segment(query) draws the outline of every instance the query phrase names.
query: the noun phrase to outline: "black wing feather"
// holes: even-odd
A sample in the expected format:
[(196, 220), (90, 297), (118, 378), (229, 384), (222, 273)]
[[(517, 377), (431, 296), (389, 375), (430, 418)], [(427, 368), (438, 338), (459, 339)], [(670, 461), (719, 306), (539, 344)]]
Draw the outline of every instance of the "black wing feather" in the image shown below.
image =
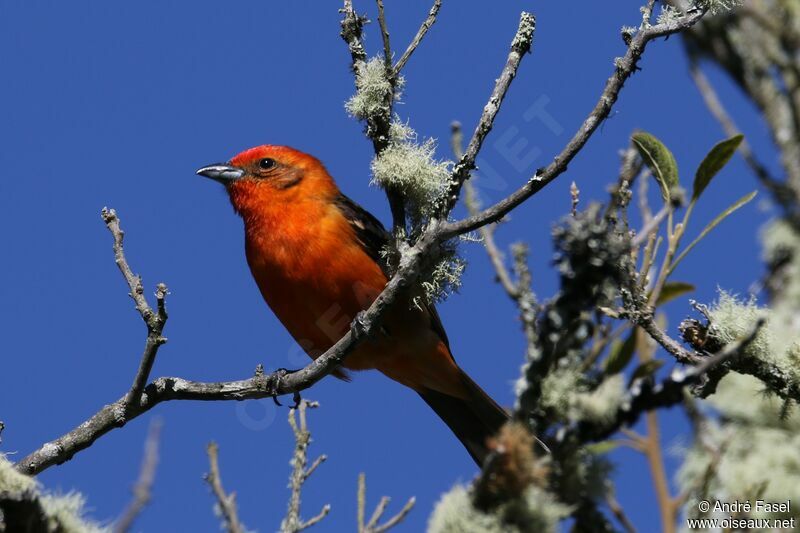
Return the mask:
[[(369, 257), (379, 264), (387, 278), (391, 276), (386, 260), (382, 253), (390, 241), (391, 235), (377, 218), (344, 194), (340, 194), (334, 202), (347, 219), (354, 231), (363, 249)], [(449, 341), (437, 311), (434, 305), (425, 303), (424, 306), (431, 317), (431, 327), (445, 343), (449, 350)]]

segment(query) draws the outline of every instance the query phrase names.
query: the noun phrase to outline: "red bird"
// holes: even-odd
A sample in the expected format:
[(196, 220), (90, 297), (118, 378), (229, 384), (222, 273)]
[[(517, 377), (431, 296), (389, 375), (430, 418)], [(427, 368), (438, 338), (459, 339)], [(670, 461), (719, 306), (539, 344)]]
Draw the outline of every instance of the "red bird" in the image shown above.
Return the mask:
[[(320, 161), (309, 155), (288, 147), (266, 145), (244, 151), (225, 164), (215, 164), (199, 169), (197, 174), (213, 179), (225, 185), (234, 209), (244, 220), (246, 257), (251, 271), (265, 301), (294, 338), (310, 357), (317, 358), (347, 332), (354, 317), (373, 302), (389, 280), (381, 252), (388, 242), (389, 235), (378, 220), (342, 193)], [(458, 367), (451, 353), (445, 332), (434, 305), (414, 306), (412, 291), (406, 291), (387, 312), (380, 332), (362, 343), (346, 357), (343, 367), (350, 370), (376, 369), (392, 379), (416, 391), (457, 436), (477, 463), (481, 464), (487, 453), (486, 439), (494, 434), (509, 416)], [(347, 379), (345, 370), (337, 369), (336, 376)]]

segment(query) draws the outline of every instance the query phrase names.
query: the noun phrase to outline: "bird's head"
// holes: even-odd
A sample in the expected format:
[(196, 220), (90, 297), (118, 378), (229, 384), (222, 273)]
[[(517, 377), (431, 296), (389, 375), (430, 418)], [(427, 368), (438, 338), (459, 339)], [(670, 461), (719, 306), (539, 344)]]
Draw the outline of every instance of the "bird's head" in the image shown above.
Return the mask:
[(319, 160), (305, 153), (286, 146), (264, 145), (243, 151), (226, 163), (212, 164), (199, 169), (196, 174), (221, 182), (226, 188), (236, 211), (244, 214), (251, 209), (260, 209), (267, 205), (284, 205), (301, 199), (313, 197), (320, 198), (338, 194), (338, 189), (325, 168)]

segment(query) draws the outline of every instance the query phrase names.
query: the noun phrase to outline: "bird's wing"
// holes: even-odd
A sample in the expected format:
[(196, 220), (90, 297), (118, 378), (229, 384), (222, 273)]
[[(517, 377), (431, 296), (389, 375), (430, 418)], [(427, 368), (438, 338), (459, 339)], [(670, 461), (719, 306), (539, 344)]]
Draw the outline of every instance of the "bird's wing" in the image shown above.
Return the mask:
[[(380, 266), (387, 278), (391, 277), (385, 255), (385, 248), (389, 244), (391, 236), (378, 219), (347, 196), (341, 193), (335, 200), (336, 205), (348, 221), (355, 233), (363, 250)], [(431, 327), (449, 349), (449, 340), (437, 311), (434, 305), (426, 303), (422, 305), (431, 317)]]

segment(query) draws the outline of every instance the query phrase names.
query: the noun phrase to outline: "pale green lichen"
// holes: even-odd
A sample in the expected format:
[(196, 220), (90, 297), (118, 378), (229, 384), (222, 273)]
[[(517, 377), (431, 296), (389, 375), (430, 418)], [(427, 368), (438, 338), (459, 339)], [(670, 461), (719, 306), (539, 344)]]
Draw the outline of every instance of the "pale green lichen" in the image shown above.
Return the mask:
[(662, 7), (657, 18), (657, 24), (671, 24), (675, 22), (679, 17), (682, 13), (670, 5), (664, 4)]
[(521, 14), (518, 30), (512, 42), (511, 47), (523, 53), (530, 51), (536, 24), (536, 19), (531, 13), (523, 12)]
[(395, 118), (390, 127), (390, 145), (373, 159), (371, 166), (373, 183), (387, 189), (401, 192), (406, 200), (409, 216), (413, 225), (418, 225), (431, 216), (441, 200), (449, 184), (452, 162), (437, 159), (435, 153), (437, 142), (433, 139), (427, 139), (420, 143), (414, 130), (407, 124)]
[(607, 490), (607, 481), (613, 470), (613, 466), (606, 456), (592, 452), (591, 448), (585, 446), (572, 450), (566, 454), (560, 454), (557, 468), (553, 465), (553, 482), (558, 484), (560, 495), (569, 495), (587, 497), (591, 500), (597, 502), (603, 501)]
[(421, 283), (425, 295), (426, 301), (433, 302), (445, 299), (460, 288), (461, 284), (461, 277), (466, 267), (466, 261), (453, 251), (437, 263), (426, 280)]
[(588, 392), (582, 392), (575, 395), (574, 404), (572, 408), (571, 418), (578, 420), (583, 420), (601, 424), (609, 423), (616, 419), (619, 409), (625, 398), (626, 392), (624, 378), (620, 373), (605, 379), (595, 390)]
[(85, 499), (83, 495), (75, 492), (62, 495), (41, 495), (40, 500), (42, 508), (49, 519), (54, 531), (59, 531), (65, 533), (104, 533), (112, 530), (85, 518)]
[(388, 113), (392, 100), (390, 96), (394, 94), (394, 100), (398, 100), (404, 85), (404, 80), (401, 75), (396, 79), (394, 87), (387, 75), (386, 66), (383, 58), (375, 57), (365, 63), (356, 73), (356, 92), (345, 104), (345, 108), (350, 115), (360, 120), (364, 120), (373, 116), (384, 113)]
[(21, 493), (29, 491), (34, 491), (38, 489), (37, 482), (32, 478), (19, 473), (14, 467), (13, 463), (8, 460), (5, 455), (0, 454), (0, 492), (15, 493)]
[(790, 323), (771, 309), (758, 306), (754, 299), (743, 301), (724, 291), (720, 291), (718, 301), (709, 309), (710, 325), (708, 332), (710, 336), (724, 345), (740, 340), (749, 334), (760, 317), (767, 321), (753, 340), (742, 351), (741, 357), (750, 357), (759, 359), (775, 367), (794, 384), (800, 383), (800, 339), (790, 317)]
[[(575, 368), (568, 367), (558, 369), (550, 373), (542, 382), (541, 405), (550, 409), (563, 421), (574, 422), (586, 421), (601, 424), (613, 421), (625, 398), (625, 391), (624, 377), (620, 374), (608, 377), (593, 390), (589, 386), (580, 372)], [(519, 383), (517, 387), (525, 385)]]
[(681, 17), (695, 8), (706, 10), (706, 14), (711, 16), (720, 14), (729, 11), (742, 4), (742, 0), (693, 0), (685, 12), (670, 5), (663, 5), (656, 22), (660, 24), (671, 24), (677, 21)]
[(569, 515), (571, 508), (561, 503), (550, 493), (536, 486), (529, 487), (522, 498), (504, 503), (489, 513), (485, 513), (475, 508), (472, 503), (472, 496), (467, 488), (462, 485), (456, 485), (439, 500), (429, 520), (428, 533), (543, 533), (556, 531), (560, 521)]
[[(45, 516), (51, 531), (58, 531), (64, 533), (105, 533), (111, 529), (85, 518), (85, 499), (81, 494), (74, 492), (66, 494), (55, 494), (43, 493), (39, 484), (32, 478), (18, 472), (13, 465), (4, 455), (0, 454), (0, 493), (29, 497), (38, 500), (41, 507), (41, 511)], [(2, 517), (0, 513), (0, 526), (2, 526)]]
[(776, 300), (774, 308), (781, 313), (783, 306), (791, 306), (795, 311), (800, 303), (800, 237), (785, 220), (780, 219), (771, 222), (765, 226), (761, 233), (761, 239), (764, 247), (763, 258), (769, 267), (779, 271), (773, 280), (776, 284)]
[[(762, 384), (753, 377), (732, 373), (722, 380), (710, 403), (723, 415), (720, 422), (709, 421), (708, 426), (701, 435), (702, 441), (694, 444), (686, 453), (684, 462), (678, 474), (678, 481), (683, 491), (691, 495), (685, 509), (689, 517), (697, 516), (697, 501), (704, 499), (712, 501), (749, 501), (755, 506), (756, 499), (771, 502), (800, 501), (800, 435), (800, 414), (793, 412), (786, 416), (780, 401), (764, 396)], [(790, 513), (780, 516), (800, 518), (800, 508), (792, 504)], [(751, 515), (755, 517), (777, 516), (753, 511)]]
[(707, 8), (710, 15), (714, 15), (729, 11), (742, 4), (742, 0), (695, 0), (694, 4), (698, 7)]

